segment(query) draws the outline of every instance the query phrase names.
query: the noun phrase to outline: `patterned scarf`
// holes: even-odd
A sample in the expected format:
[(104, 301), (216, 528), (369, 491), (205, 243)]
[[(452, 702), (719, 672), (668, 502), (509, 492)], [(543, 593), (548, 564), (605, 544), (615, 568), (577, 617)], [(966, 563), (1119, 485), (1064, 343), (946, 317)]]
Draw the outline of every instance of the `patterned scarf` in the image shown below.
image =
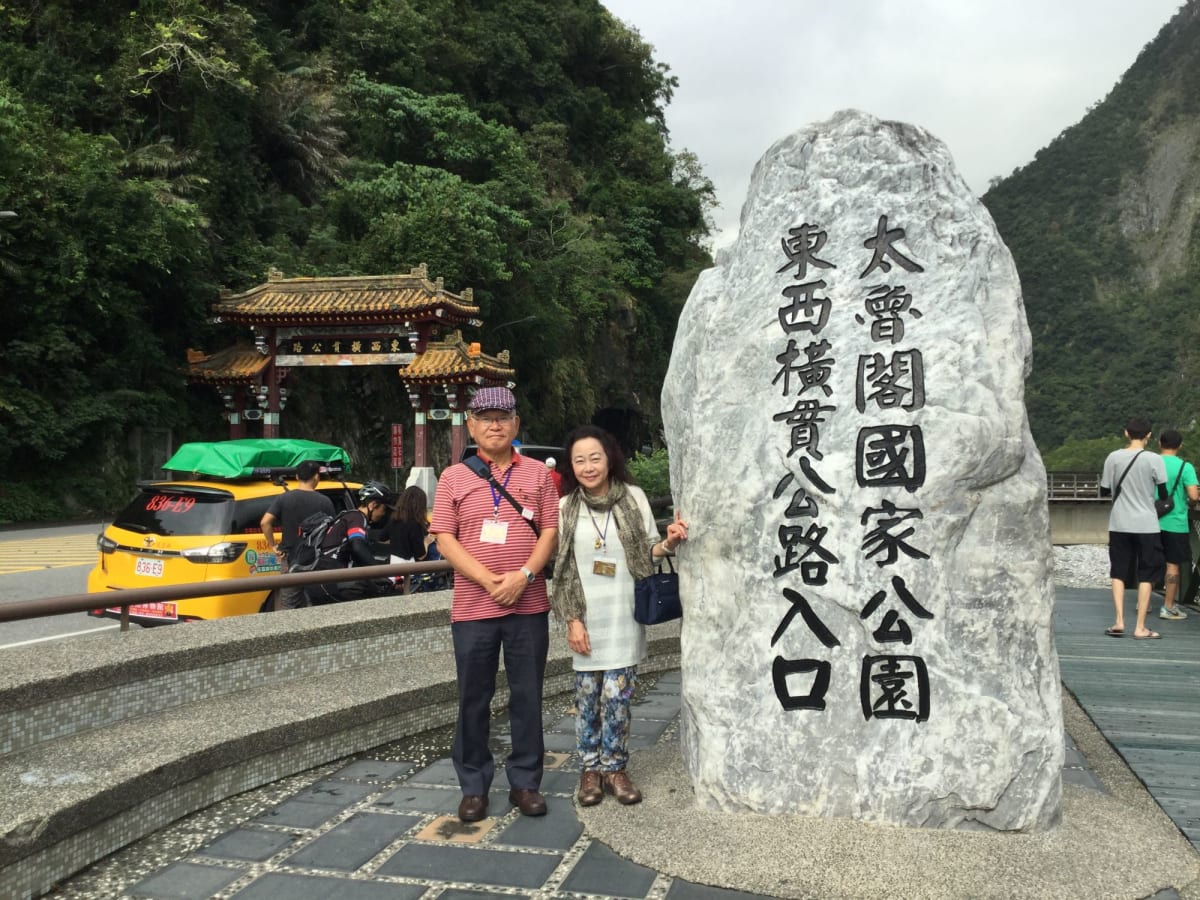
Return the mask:
[(644, 529), (641, 514), (631, 493), (621, 481), (611, 481), (607, 495), (597, 498), (589, 495), (579, 486), (567, 496), (560, 515), (557, 553), (555, 563), (552, 596), (552, 604), (557, 618), (564, 622), (585, 617), (586, 605), (574, 551), (575, 531), (583, 504), (593, 511), (604, 514), (612, 510), (629, 570), (635, 580), (651, 576), (653, 568), (650, 551), (657, 538), (652, 541)]

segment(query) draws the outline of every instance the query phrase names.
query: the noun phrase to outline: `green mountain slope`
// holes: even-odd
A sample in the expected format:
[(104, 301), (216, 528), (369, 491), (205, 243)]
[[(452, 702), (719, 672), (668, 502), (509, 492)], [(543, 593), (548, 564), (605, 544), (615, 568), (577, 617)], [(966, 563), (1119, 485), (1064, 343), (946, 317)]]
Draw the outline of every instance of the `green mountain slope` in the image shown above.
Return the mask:
[(1110, 435), (1132, 414), (1149, 415), (1157, 427), (1185, 427), (1197, 416), (1196, 369), (1188, 359), (1199, 336), (1193, 324), (1200, 310), (1200, 237), (1195, 234), (1200, 205), (1200, 0), (1189, 0), (1141, 54), (1106, 98), (1035, 156), (1034, 160), (994, 186), (983, 198), (1013, 254), (1020, 274), (1034, 348), (1034, 371), (1026, 390), (1033, 434), (1044, 451), (1068, 441)]

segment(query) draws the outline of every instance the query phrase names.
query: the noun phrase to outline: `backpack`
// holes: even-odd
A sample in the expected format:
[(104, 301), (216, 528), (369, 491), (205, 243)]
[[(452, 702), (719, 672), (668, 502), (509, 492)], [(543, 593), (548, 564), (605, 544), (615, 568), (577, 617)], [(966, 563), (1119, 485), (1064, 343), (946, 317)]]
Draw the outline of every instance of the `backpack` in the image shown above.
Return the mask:
[(305, 518), (299, 525), (300, 540), (288, 561), (288, 568), (291, 573), (315, 570), (323, 560), (335, 557), (341, 548), (341, 542), (330, 548), (323, 546), (329, 530), (339, 517), (317, 511)]

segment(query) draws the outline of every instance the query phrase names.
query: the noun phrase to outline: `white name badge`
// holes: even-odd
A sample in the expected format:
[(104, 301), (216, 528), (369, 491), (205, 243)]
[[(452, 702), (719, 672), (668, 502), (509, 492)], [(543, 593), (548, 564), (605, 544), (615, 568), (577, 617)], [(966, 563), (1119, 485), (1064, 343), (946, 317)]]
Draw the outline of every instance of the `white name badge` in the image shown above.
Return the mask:
[(617, 559), (608, 557), (595, 557), (593, 563), (593, 574), (606, 577), (615, 577), (617, 570)]
[(508, 523), (494, 519), (492, 520), (484, 520), (481, 528), (480, 539), (482, 543), (502, 545), (506, 543)]

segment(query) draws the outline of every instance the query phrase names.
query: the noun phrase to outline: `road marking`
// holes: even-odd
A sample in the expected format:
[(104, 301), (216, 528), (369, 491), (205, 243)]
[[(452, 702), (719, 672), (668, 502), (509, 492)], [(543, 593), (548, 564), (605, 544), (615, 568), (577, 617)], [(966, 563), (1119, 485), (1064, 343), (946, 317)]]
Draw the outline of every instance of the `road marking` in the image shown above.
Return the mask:
[(0, 541), (0, 575), (82, 565), (95, 565), (98, 559), (96, 534), (86, 534), (20, 540)]
[(113, 624), (80, 631), (48, 636), (0, 645), (0, 649), (3, 649), (27, 645), (53, 640), (105, 631), (119, 628), (120, 624)]

